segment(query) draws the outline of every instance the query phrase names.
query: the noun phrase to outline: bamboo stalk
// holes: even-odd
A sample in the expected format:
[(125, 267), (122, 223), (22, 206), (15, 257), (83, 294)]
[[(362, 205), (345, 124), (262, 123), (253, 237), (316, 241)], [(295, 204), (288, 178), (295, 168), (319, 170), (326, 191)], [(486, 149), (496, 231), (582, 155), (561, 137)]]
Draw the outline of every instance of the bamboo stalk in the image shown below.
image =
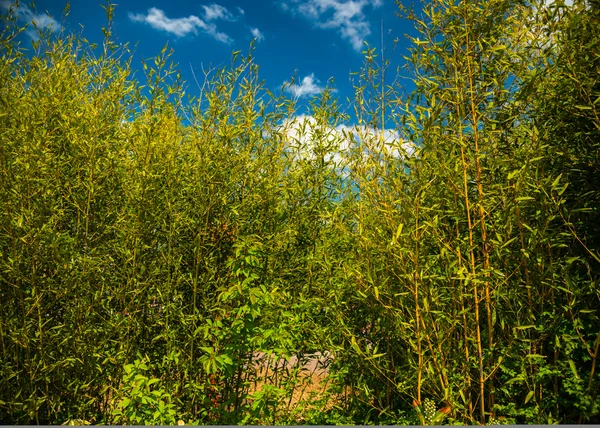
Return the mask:
[[(475, 90), (472, 71), (469, 32), (469, 26), (465, 15), (464, 21), (466, 32), (465, 34), (467, 51), (465, 56), (467, 65), (470, 91), (470, 101), (472, 120), (473, 135), (475, 148), (475, 162), (478, 199), (479, 222), (481, 232), (484, 274), (485, 301), (488, 330), (488, 348), (493, 349), (494, 345), (491, 297), (489, 278), (490, 260), (488, 245), (488, 240), (485, 221), (485, 211), (483, 206), (484, 194), (482, 180), (482, 169), (480, 161), (479, 132), (479, 120), (474, 95)], [(494, 402), (493, 379), (491, 379), (488, 406), (492, 409)], [(481, 422), (485, 424), (485, 403), (482, 395), (482, 403)], [(484, 389), (482, 385), (479, 390), (483, 395)], [(479, 375), (483, 376), (482, 370)]]
[[(461, 157), (463, 184), (464, 199), (467, 218), (469, 245), (469, 256), (471, 273), (471, 277), (473, 281), (474, 305), (475, 315), (476, 337), (479, 379), (480, 411), (480, 419), (481, 423), (485, 423), (485, 380), (483, 368), (483, 355), (480, 324), (479, 291), (477, 284), (476, 273), (476, 265), (474, 249), (474, 225), (471, 218), (471, 202), (468, 193), (468, 167), (466, 162), (465, 145), (460, 113), (460, 108), (461, 100), (459, 96), (456, 104), (459, 121), (459, 136)], [(456, 88), (460, 87), (458, 76), (458, 70), (454, 67)], [(456, 49), (454, 55), (456, 61)], [(457, 90), (457, 97), (459, 93)]]

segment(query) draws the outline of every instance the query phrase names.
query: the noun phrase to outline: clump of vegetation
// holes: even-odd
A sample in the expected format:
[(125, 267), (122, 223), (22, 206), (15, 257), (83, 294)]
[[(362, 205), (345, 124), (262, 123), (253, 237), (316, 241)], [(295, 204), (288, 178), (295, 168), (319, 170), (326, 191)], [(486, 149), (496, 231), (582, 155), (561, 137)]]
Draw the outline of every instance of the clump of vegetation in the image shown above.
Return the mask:
[[(106, 423), (144, 424), (463, 424), (599, 422), (600, 414), (598, 359), (600, 351), (600, 239), (599, 78), (600, 12), (596, 3), (577, 0), (573, 4), (498, 0), (467, 1), (429, 0), (418, 14), (400, 9), (416, 26), (407, 69), (417, 88), (409, 97), (403, 96), (396, 79), (389, 83), (389, 63), (378, 50), (366, 47), (364, 68), (356, 75), (355, 124), (342, 136), (331, 131), (348, 120), (329, 90), (313, 99), (309, 126), (294, 124), (295, 102), (264, 89), (251, 53), (234, 52), (231, 65), (207, 75), (197, 97), (185, 96), (183, 83), (166, 47), (152, 63), (144, 63), (141, 81), (134, 73), (128, 48), (114, 44), (109, 24), (102, 47), (95, 47), (77, 35), (40, 33), (32, 51), (24, 51), (17, 37), (26, 30), (18, 26), (10, 9), (3, 17), (0, 47), (0, 301), (0, 422), (14, 424)], [(297, 366), (275, 365), (264, 371), (252, 362), (256, 353), (306, 361), (315, 350), (333, 354), (324, 391), (316, 400), (293, 399), (310, 381)]]

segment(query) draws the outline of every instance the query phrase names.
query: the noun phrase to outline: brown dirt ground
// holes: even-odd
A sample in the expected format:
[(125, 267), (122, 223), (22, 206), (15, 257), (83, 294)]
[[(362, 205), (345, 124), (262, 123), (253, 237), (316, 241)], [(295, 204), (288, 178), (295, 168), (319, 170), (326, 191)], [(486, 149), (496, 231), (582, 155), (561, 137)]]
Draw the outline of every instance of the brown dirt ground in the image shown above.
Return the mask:
[[(315, 400), (320, 396), (327, 393), (331, 383), (328, 377), (328, 365), (331, 359), (331, 355), (327, 353), (316, 353), (305, 360), (299, 365), (297, 357), (293, 356), (286, 362), (283, 358), (277, 361), (273, 358), (268, 358), (264, 353), (254, 353), (254, 364), (257, 371), (257, 381), (250, 388), (250, 394), (260, 391), (267, 384), (279, 386), (275, 383), (281, 384), (281, 380), (290, 379), (293, 368), (299, 368), (299, 373), (291, 397), (280, 404), (279, 408), (281, 412), (293, 415), (299, 410), (314, 409), (316, 405)], [(332, 397), (325, 405), (325, 410), (333, 406), (336, 397)], [(300, 412), (295, 418), (301, 423), (303, 419)]]

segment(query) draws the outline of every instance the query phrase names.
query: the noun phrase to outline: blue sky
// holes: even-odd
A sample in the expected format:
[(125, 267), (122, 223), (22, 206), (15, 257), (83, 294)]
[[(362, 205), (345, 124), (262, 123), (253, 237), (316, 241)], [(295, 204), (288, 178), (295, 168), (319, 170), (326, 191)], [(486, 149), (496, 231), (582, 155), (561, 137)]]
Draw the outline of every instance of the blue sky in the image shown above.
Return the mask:
[[(229, 65), (232, 51), (239, 50), (247, 52), (251, 40), (256, 38), (255, 58), (267, 88), (277, 92), (283, 84), (294, 76), (296, 84), (289, 87), (288, 92), (303, 102), (322, 91), (330, 79), (334, 79), (332, 85), (341, 101), (353, 96), (350, 72), (359, 70), (363, 61), (364, 40), (377, 49), (381, 49), (382, 33), (387, 55), (392, 60), (391, 77), (395, 75), (395, 67), (403, 63), (402, 56), (406, 54), (407, 41), (403, 34), (411, 32), (412, 24), (395, 16), (397, 6), (393, 0), (205, 0), (196, 1), (167, 0), (112, 0), (116, 3), (113, 33), (118, 43), (129, 42), (132, 47), (136, 45), (133, 66), (141, 68), (141, 60), (157, 56), (166, 43), (175, 50), (173, 60), (179, 65), (182, 76), (188, 83), (188, 93), (194, 93), (192, 67), (198, 76), (202, 76), (201, 67)], [(64, 25), (66, 31), (81, 31), (90, 42), (102, 42), (102, 29), (106, 24), (105, 2), (98, 0), (73, 0), (70, 5), (70, 15), (63, 21), (62, 12), (66, 4), (65, 0), (36, 0), (34, 10), (29, 7), (29, 2), (21, 2), (18, 15), (23, 22), (33, 19), (44, 26), (51, 24), (57, 29)], [(4, 12), (12, 0), (0, 0), (0, 9)], [(45, 16), (47, 11), (52, 18)], [(394, 49), (395, 38), (398, 42)]]

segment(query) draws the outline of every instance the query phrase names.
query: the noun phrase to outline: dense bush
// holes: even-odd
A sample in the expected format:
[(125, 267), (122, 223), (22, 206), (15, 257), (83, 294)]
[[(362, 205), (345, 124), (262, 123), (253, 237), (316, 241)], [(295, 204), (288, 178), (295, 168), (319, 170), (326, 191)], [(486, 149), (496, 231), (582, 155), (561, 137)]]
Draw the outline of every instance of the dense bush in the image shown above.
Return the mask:
[[(371, 423), (545, 423), (599, 422), (600, 384), (596, 370), (600, 348), (599, 292), (600, 244), (599, 75), (600, 11), (594, 2), (575, 1), (573, 6), (506, 0), (465, 1), (431, 0), (418, 16), (406, 11), (418, 31), (407, 60), (416, 91), (406, 99), (396, 82), (386, 81), (389, 63), (367, 46), (364, 67), (357, 75), (354, 126), (350, 127), (329, 90), (312, 101), (309, 116), (298, 116), (295, 103), (264, 88), (251, 54), (233, 53), (232, 64), (206, 77), (197, 97), (188, 97), (166, 47), (153, 63), (143, 64), (143, 79), (136, 78), (127, 46), (114, 45), (109, 24), (104, 44), (99, 49), (77, 35), (43, 33), (29, 53), (18, 42), (21, 29), (8, 11), (0, 38), (0, 300), (0, 422), (13, 424), (104, 423), (206, 424)], [(276, 366), (265, 372), (250, 363), (256, 352), (305, 359), (315, 350), (333, 353), (326, 391), (310, 401), (297, 400), (308, 385), (300, 370)]]

